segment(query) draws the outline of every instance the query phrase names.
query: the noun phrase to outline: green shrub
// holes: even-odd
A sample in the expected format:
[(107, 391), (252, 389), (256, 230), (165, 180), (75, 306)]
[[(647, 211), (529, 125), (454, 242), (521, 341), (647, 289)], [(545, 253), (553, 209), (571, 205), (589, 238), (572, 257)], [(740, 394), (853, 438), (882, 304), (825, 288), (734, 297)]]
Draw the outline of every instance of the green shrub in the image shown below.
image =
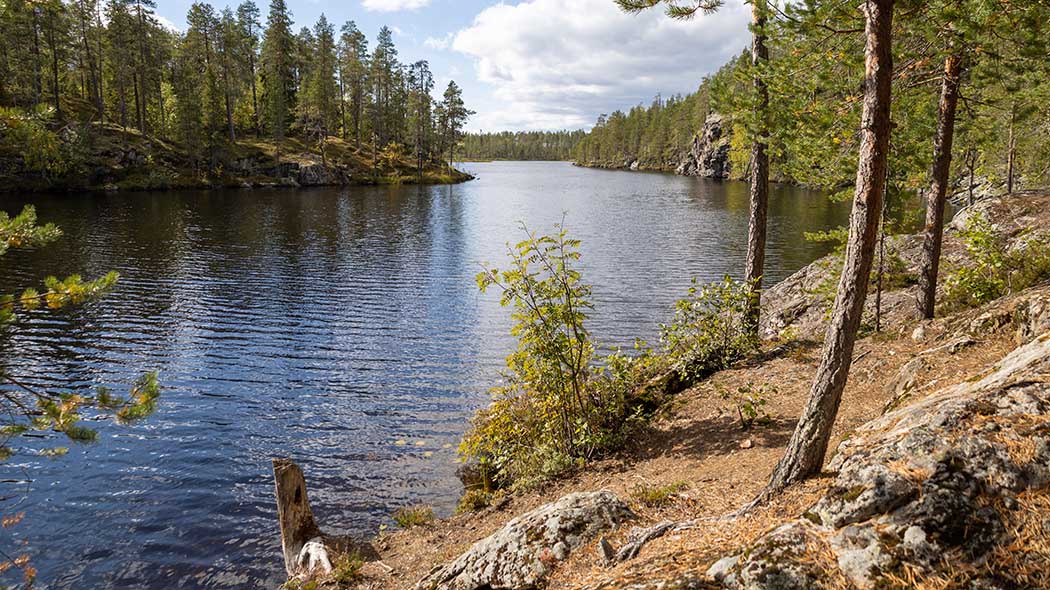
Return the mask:
[(673, 369), (677, 371), (685, 383), (693, 383), (727, 367), (745, 354), (755, 349), (759, 343), (757, 337), (746, 328), (746, 318), (752, 290), (745, 284), (726, 277), (722, 282), (699, 286), (695, 278), (688, 297), (676, 303), (675, 317), (670, 325), (661, 325), (661, 340), (664, 345), (666, 355)]
[(493, 493), (483, 489), (474, 489), (472, 490), (467, 490), (458, 502), (456, 512), (459, 514), (477, 512), (486, 508), (490, 505), (493, 497)]
[(348, 553), (338, 556), (333, 563), (333, 570), (331, 575), (331, 579), (335, 584), (337, 588), (348, 588), (361, 578), (361, 570), (364, 564), (364, 560), (356, 553)]
[(683, 481), (680, 481), (665, 485), (660, 485), (640, 484), (636, 486), (631, 490), (630, 494), (632, 498), (641, 504), (648, 507), (658, 507), (664, 505), (674, 498), (678, 493), (688, 489), (689, 484)]
[(434, 508), (421, 504), (414, 506), (408, 506), (395, 510), (393, 516), (394, 521), (400, 528), (410, 528), (427, 525), (434, 522)]
[(395, 523), (401, 528), (406, 529), (422, 526), (426, 526), (434, 522), (435, 516), (432, 507), (424, 505), (417, 505), (408, 507), (401, 508), (395, 511), (392, 516)]
[(949, 274), (945, 282), (943, 305), (949, 309), (958, 309), (982, 305), (1012, 292), (1016, 292), (1040, 283), (1050, 277), (1050, 249), (1042, 239), (1031, 239), (1022, 242), (1013, 250), (1009, 249), (1004, 239), (999, 235), (986, 216), (979, 214), (969, 217), (961, 235), (972, 262), (957, 268)]
[(756, 422), (763, 423), (770, 421), (765, 407), (768, 403), (769, 397), (777, 394), (776, 387), (769, 385), (754, 386), (751, 382), (734, 390), (729, 390), (722, 388), (718, 389), (720, 397), (731, 405), (737, 413), (742, 431), (749, 431)]
[(487, 269), (476, 277), (481, 292), (494, 287), (500, 289), (502, 305), (514, 308), (512, 333), (518, 340), (518, 348), (507, 357), (506, 385), (494, 389), (492, 406), (479, 412), (459, 449), (465, 459), (479, 463), (498, 488), (512, 484), (524, 487), (566, 472), (622, 445), (650, 401), (636, 399), (632, 394), (651, 362), (648, 353), (633, 358), (618, 352), (597, 363), (596, 346), (584, 323), (592, 307), (590, 300), (591, 288), (574, 267), (579, 258), (579, 241), (571, 239), (560, 225), (555, 236), (538, 236), (525, 230), (528, 238), (509, 250), (511, 264), (508, 270)]
[(978, 214), (969, 216), (961, 235), (967, 250), (972, 259), (972, 264), (958, 267), (947, 277), (945, 287), (945, 302), (949, 307), (958, 308), (977, 306), (998, 298), (1006, 293), (1006, 271), (1008, 255), (1006, 245), (996, 232), (986, 216)]

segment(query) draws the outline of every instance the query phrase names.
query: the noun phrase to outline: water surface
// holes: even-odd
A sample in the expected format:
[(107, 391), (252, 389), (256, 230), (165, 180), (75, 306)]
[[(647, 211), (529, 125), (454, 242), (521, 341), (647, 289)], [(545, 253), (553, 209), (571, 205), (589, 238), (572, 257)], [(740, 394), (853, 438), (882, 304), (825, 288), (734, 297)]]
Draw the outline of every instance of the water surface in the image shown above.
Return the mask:
[[(62, 441), (16, 441), (23, 452), (0, 468), (0, 484), (3, 514), (24, 509), (27, 519), (2, 541), (4, 552), (26, 538), (44, 588), (275, 588), (283, 579), (269, 458), (288, 455), (305, 467), (318, 520), (331, 532), (374, 533), (396, 506), (423, 502), (451, 512), (459, 492), (454, 447), (474, 409), (484, 402), (513, 343), (506, 334), (510, 322), (493, 295), (478, 295), (473, 278), (481, 261), (503, 264), (506, 244), (521, 239), (520, 223), (545, 232), (562, 220), (582, 242), (584, 277), (595, 285), (592, 330), (603, 344), (630, 346), (636, 337), (653, 339), (694, 275), (708, 281), (739, 273), (745, 262), (748, 207), (747, 185), (673, 176), (580, 169), (564, 163), (509, 163), (465, 164), (479, 179), (452, 187), (399, 187), (25, 196), (0, 196), (0, 208), (13, 213), (28, 201), (36, 204), (41, 219), (59, 224), (66, 234), (58, 243), (37, 252), (12, 252), (0, 259), (0, 293), (15, 292), (52, 274), (121, 272), (122, 279), (111, 296), (81, 309), (36, 315), (0, 335), (0, 362), (6, 371), (42, 388), (78, 389), (106, 383), (121, 391), (145, 370), (159, 370), (165, 391), (157, 414), (142, 424), (120, 428), (100, 421), (100, 441), (56, 460), (38, 459), (32, 450)], [(849, 208), (802, 189), (775, 186), (770, 204), (768, 279), (779, 280), (823, 253), (825, 247), (805, 242), (801, 234), (842, 224)]]

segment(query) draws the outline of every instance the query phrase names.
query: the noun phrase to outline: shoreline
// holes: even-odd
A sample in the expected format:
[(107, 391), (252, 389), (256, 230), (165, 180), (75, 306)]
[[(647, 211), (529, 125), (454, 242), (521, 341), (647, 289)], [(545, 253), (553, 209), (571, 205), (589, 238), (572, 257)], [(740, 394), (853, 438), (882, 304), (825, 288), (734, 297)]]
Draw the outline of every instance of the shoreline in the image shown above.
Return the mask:
[[(647, 432), (622, 451), (534, 489), (497, 494), (486, 506), (390, 531), (381, 528), (379, 535), (363, 541), (376, 552), (360, 565), (360, 585), (381, 590), (457, 587), (440, 576), (460, 571), (463, 581), (481, 573), (455, 568), (487, 557), (482, 549), (504, 541), (513, 525), (574, 494), (615, 494), (633, 513), (628, 526), (613, 526), (606, 537), (589, 536), (568, 554), (546, 561), (546, 586), (561, 588), (624, 588), (643, 581), (676, 580), (674, 572), (685, 572), (710, 584), (704, 573), (720, 557), (736, 554), (770, 529), (807, 518), (807, 508), (835, 489), (827, 478), (806, 481), (740, 522), (711, 520), (709, 526), (673, 532), (646, 545), (645, 553), (630, 561), (609, 562), (607, 548), (629, 545), (634, 532), (672, 520), (711, 519), (740, 507), (761, 490), (780, 455), (806, 397), (819, 356), (824, 309), (821, 298), (805, 289), (829, 273), (821, 258), (766, 291), (770, 304), (764, 315), (765, 343), (760, 352), (678, 394), (667, 416), (652, 424)], [(1050, 286), (1044, 283), (977, 307), (962, 309), (926, 323), (911, 318), (915, 287), (907, 286), (883, 293), (885, 332), (870, 334), (858, 341), (859, 359), (844, 399), (841, 418), (835, 426), (832, 448), (887, 412), (922, 404), (927, 395), (970, 383), (1039, 333), (1041, 317), (1018, 312), (1050, 297)], [(749, 430), (738, 427), (735, 413), (726, 409), (720, 391), (748, 386), (752, 381), (773, 384), (776, 394), (769, 399), (768, 421)], [(1026, 209), (1028, 226), (1037, 226), (1050, 193), (1040, 192), (979, 201), (975, 209), (1005, 220), (1019, 204)], [(955, 264), (965, 263), (965, 249), (958, 233), (969, 212), (948, 225), (945, 257)], [(889, 245), (911, 269), (916, 243), (913, 236), (899, 236)], [(1019, 239), (1025, 228), (1003, 227), (1005, 239)], [(913, 359), (924, 360), (919, 369)]]
[(36, 194), (56, 193), (71, 194), (105, 193), (155, 192), (194, 190), (263, 190), (336, 187), (418, 186), (451, 186), (476, 180), (476, 176), (454, 168), (452, 173), (439, 175), (428, 173), (421, 182), (414, 176), (384, 177), (350, 177), (344, 182), (332, 182), (302, 183), (292, 177), (278, 178), (273, 177), (232, 178), (214, 182), (182, 182), (163, 184), (144, 184), (108, 183), (103, 185), (73, 184), (42, 185), (29, 183), (12, 186), (0, 185), (0, 195), (9, 195), (21, 193)]

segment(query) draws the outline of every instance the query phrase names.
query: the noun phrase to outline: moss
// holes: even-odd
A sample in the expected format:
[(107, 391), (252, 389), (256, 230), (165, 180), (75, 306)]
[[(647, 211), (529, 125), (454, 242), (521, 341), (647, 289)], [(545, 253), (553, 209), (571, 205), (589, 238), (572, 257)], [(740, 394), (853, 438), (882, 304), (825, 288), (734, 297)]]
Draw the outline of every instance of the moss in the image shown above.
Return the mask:
[(801, 516), (817, 526), (822, 526), (823, 524), (822, 518), (816, 513), (810, 509)]
[(640, 485), (631, 490), (631, 497), (643, 505), (650, 507), (658, 507), (666, 504), (673, 500), (676, 495), (689, 487), (688, 483), (683, 481), (680, 481), (661, 486), (645, 485)]
[(859, 485), (843, 491), (840, 495), (841, 499), (846, 502), (851, 502), (857, 499), (865, 492), (867, 488), (863, 485)]

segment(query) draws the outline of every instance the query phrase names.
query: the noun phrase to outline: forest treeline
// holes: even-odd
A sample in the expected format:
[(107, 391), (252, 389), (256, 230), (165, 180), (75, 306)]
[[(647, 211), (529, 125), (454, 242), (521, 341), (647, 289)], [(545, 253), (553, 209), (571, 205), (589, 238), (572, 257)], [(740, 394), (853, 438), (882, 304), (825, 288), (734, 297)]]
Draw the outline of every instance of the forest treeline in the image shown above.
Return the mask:
[(92, 136), (113, 127), (176, 141), (196, 168), (215, 168), (231, 157), (230, 146), (243, 137), (262, 138), (272, 143), (278, 159), (286, 137), (308, 140), (324, 158), (325, 138), (335, 135), (376, 160), (384, 150), (422, 166), (441, 159), (449, 159), (469, 114), (457, 84), (450, 81), (440, 101), (432, 97), (435, 81), (427, 62), (400, 63), (391, 28), (382, 27), (373, 46), (352, 20), (337, 29), (323, 14), (313, 26), (294, 31), (292, 16), (283, 0), (272, 0), (264, 23), (260, 10), (251, 0), (221, 11), (202, 1), (192, 4), (187, 15), (188, 28), (183, 34), (164, 27), (155, 14), (155, 0), (3, 0), (0, 5), (0, 149), (6, 156), (21, 156), (27, 169), (61, 173), (91, 152)]
[[(639, 169), (665, 171), (674, 171), (691, 148), (695, 136), (702, 131), (706, 118), (716, 109), (724, 109), (731, 98), (729, 93), (747, 91), (734, 84), (734, 80), (745, 75), (749, 55), (742, 54), (721, 67), (716, 73), (704, 78), (696, 91), (684, 96), (675, 94), (667, 98), (657, 95), (649, 105), (639, 104), (626, 111), (617, 110), (610, 114), (600, 114), (592, 129), (576, 143), (571, 157), (580, 164), (616, 168), (626, 168), (636, 161)], [(746, 152), (746, 140), (741, 136), (737, 142), (737, 149)]]
[[(890, 160), (890, 189), (911, 190), (922, 188), (933, 163), (932, 138), (936, 135), (938, 110), (948, 42), (955, 36), (963, 44), (960, 93), (951, 176), (954, 190), (966, 192), (972, 187), (1004, 187), (1020, 179), (1031, 186), (1045, 182), (1050, 174), (1050, 80), (1047, 56), (1032, 32), (1041, 29), (1032, 19), (1040, 3), (992, 2), (963, 3), (937, 22), (955, 22), (950, 28), (932, 26), (929, 14), (940, 5), (899, 10), (893, 24), (893, 137)], [(863, 37), (857, 34), (859, 12), (846, 5), (834, 11), (823, 4), (805, 13), (773, 10), (765, 29), (770, 58), (762, 63), (762, 78), (769, 92), (768, 118), (770, 169), (774, 179), (833, 189), (849, 186), (853, 180), (860, 133), (854, 124), (860, 114), (863, 77)], [(694, 134), (703, 128), (706, 117), (714, 111), (725, 116), (731, 138), (729, 155), (731, 178), (746, 179), (754, 130), (753, 64), (748, 50), (702, 81), (696, 92), (600, 116), (593, 130), (577, 144), (572, 157), (581, 163), (624, 168), (636, 160), (641, 169), (674, 170), (692, 146)], [(819, 23), (811, 20), (819, 10)]]
[(566, 161), (572, 159), (575, 147), (586, 134), (585, 130), (563, 131), (530, 131), (487, 133), (469, 133), (464, 135), (462, 142), (462, 152), (464, 160), (555, 161)]

